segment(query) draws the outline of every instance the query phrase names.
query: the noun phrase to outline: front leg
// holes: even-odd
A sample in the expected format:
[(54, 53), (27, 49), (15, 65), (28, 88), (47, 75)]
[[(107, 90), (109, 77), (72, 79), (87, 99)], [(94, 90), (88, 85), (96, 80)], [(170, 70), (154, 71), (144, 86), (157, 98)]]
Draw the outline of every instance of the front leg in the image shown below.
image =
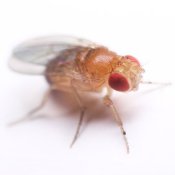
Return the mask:
[(122, 121), (119, 115), (117, 110), (112, 101), (110, 98), (109, 94), (107, 94), (107, 95), (103, 97), (103, 101), (106, 106), (110, 108), (112, 112), (114, 117), (116, 120), (116, 121), (119, 126), (124, 140), (126, 147), (127, 153), (129, 153), (129, 145), (126, 137), (126, 133), (124, 129)]

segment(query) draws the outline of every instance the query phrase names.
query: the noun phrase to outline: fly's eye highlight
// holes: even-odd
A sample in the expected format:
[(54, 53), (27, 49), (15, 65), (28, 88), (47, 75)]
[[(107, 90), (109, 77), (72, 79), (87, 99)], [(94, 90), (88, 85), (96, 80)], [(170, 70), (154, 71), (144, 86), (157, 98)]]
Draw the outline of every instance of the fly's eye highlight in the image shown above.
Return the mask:
[(125, 92), (123, 91), (127, 91), (131, 88), (130, 87), (129, 83), (126, 77), (121, 74), (117, 73), (114, 73), (110, 75), (108, 82), (111, 88), (118, 91)]
[(130, 55), (126, 55), (125, 58), (131, 60), (129, 61), (137, 63), (138, 66), (140, 66), (140, 62), (134, 57)]

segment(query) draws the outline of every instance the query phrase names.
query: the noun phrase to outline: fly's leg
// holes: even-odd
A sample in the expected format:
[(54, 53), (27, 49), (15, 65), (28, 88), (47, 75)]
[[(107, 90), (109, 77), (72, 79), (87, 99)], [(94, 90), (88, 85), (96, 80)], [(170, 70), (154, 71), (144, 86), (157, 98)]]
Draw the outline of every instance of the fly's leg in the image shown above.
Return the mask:
[(19, 119), (9, 123), (8, 126), (13, 126), (20, 123), (28, 120), (32, 118), (32, 115), (36, 113), (37, 112), (42, 109), (47, 102), (51, 93), (51, 91), (54, 89), (50, 88), (47, 92), (46, 90), (46, 93), (45, 93), (43, 98), (39, 106), (38, 106), (27, 113), (26, 116), (23, 117)]
[(146, 93), (161, 89), (171, 85), (173, 84), (169, 82), (164, 83), (162, 82), (158, 82), (146, 81), (142, 81), (139, 83), (142, 83), (144, 85), (154, 85), (154, 88), (152, 88), (144, 92)]
[(80, 111), (81, 109), (80, 116), (77, 128), (72, 141), (70, 145), (70, 148), (73, 146), (79, 136), (80, 132), (80, 130), (83, 120), (86, 108), (85, 107), (81, 107)]
[(165, 83), (159, 82), (145, 81), (141, 81), (142, 84), (147, 84), (154, 85), (158, 85), (162, 86), (162, 87), (171, 85), (172, 83), (169, 82)]
[(79, 136), (82, 123), (83, 123), (84, 116), (86, 108), (83, 104), (81, 98), (73, 84), (73, 80), (72, 83), (72, 87), (73, 93), (78, 104), (80, 108), (80, 117), (78, 123), (77, 128), (72, 141), (70, 145), (70, 148), (73, 146)]
[(119, 115), (117, 110), (112, 101), (113, 100), (111, 100), (109, 95), (106, 95), (103, 99), (105, 105), (109, 107), (111, 110), (118, 125), (119, 125), (121, 132), (122, 135), (126, 146), (127, 153), (129, 153), (129, 145), (127, 140), (126, 133), (124, 129), (122, 121)]

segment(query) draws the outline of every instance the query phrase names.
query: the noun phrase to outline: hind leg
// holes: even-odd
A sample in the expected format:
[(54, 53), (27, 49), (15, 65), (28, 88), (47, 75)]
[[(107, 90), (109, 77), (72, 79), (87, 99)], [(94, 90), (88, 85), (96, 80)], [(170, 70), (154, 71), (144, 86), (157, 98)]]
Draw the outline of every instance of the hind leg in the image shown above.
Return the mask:
[(46, 91), (40, 104), (36, 107), (30, 111), (24, 116), (16, 120), (9, 123), (8, 126), (13, 126), (22, 122), (32, 119), (34, 114), (43, 108), (47, 102), (51, 93), (53, 89), (51, 88)]

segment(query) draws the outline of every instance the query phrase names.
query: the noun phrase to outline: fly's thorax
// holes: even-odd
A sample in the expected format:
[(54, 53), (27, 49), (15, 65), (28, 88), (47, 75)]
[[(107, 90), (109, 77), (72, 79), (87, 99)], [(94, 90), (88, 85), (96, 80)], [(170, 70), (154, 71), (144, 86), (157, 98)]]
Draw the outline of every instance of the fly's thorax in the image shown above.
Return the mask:
[(89, 48), (78, 54), (76, 60), (78, 70), (87, 77), (88, 77), (91, 79), (103, 79), (108, 76), (111, 71), (116, 67), (117, 61), (117, 54), (111, 51), (104, 47), (99, 47), (95, 48)]

